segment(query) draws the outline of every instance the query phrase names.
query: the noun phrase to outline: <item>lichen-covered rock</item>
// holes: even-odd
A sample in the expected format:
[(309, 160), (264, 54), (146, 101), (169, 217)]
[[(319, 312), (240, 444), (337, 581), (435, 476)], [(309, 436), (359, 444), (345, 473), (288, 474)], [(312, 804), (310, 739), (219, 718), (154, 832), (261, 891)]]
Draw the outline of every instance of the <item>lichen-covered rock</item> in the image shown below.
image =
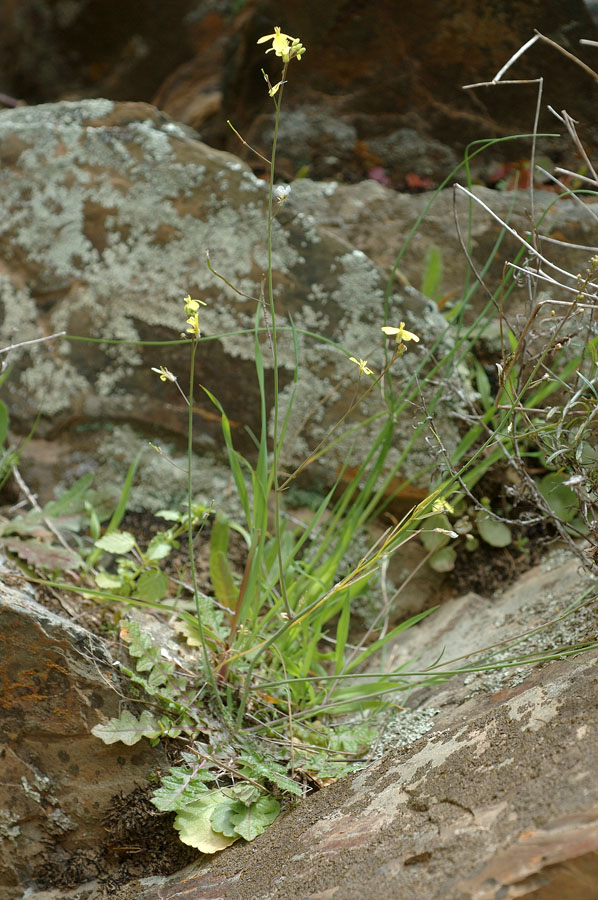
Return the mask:
[[(399, 277), (417, 288), (422, 286), (429, 250), (434, 247), (440, 256), (442, 270), (434, 296), (453, 302), (460, 300), (466, 284), (476, 287), (461, 240), (466, 243), (468, 253), (491, 291), (497, 290), (504, 276), (504, 262), (515, 260), (522, 247), (521, 240), (505, 230), (499, 220), (505, 223), (525, 241), (529, 236), (532, 201), (529, 190), (499, 191), (476, 185), (471, 189), (477, 200), (472, 201), (457, 189), (456, 197), (452, 185), (435, 196), (430, 192), (413, 195), (397, 192), (373, 180), (366, 180), (354, 185), (338, 184), (333, 192), (327, 183), (300, 179), (294, 183), (288, 206), (291, 213), (308, 206), (319, 227), (331, 231), (359, 248), (385, 273), (390, 273), (399, 251), (409, 242), (399, 263)], [(558, 198), (550, 190), (534, 190), (533, 208), (538, 235), (548, 235), (550, 243), (542, 242), (541, 249), (548, 259), (565, 270), (576, 274), (588, 265), (590, 252), (569, 245), (592, 246), (595, 232), (594, 204), (584, 205), (562, 193)], [(511, 318), (515, 309), (527, 310), (528, 290), (526, 285), (519, 285), (510, 294), (505, 310)], [(487, 302), (487, 294), (478, 286), (465, 311), (465, 317), (471, 316)], [(466, 187), (465, 173), (461, 170), (452, 181)], [(455, 224), (457, 218), (461, 232), (461, 239)]]
[[(96, 100), (11, 110), (0, 113), (1, 218), (0, 227), (0, 299), (3, 316), (0, 339), (5, 346), (60, 331), (95, 339), (97, 343), (63, 340), (21, 348), (9, 355), (13, 368), (5, 389), (14, 428), (26, 434), (39, 408), (43, 412), (35, 439), (59, 439), (66, 449), (60, 465), (96, 468), (100, 445), (112, 463), (118, 454), (106, 429), (120, 428), (114, 439), (118, 445), (124, 426), (136, 427), (146, 438), (184, 441), (188, 410), (173, 384), (162, 384), (149, 369), (164, 364), (187, 384), (189, 352), (184, 345), (132, 347), (127, 341), (177, 340), (184, 325), (182, 298), (188, 293), (208, 302), (201, 312), (202, 340), (198, 355), (198, 380), (220, 398), (242, 450), (252, 447), (245, 428), (258, 432), (259, 408), (252, 329), (266, 262), (265, 235), (266, 187), (235, 156), (212, 150), (150, 106)], [(301, 368), (284, 463), (298, 464), (345, 412), (357, 387), (357, 370), (338, 346), (313, 339), (314, 331), (377, 366), (382, 364), (386, 280), (362, 251), (317, 225), (307, 204), (274, 221), (273, 267), (279, 331), (279, 368), (281, 387), (291, 392), (295, 359), (289, 316), (296, 329)], [(390, 322), (403, 321), (422, 338), (395, 366), (397, 381), (415, 370), (426, 347), (445, 332), (445, 323), (433, 304), (416, 291), (391, 290), (388, 303)], [(220, 442), (220, 421), (208, 399), (196, 391), (196, 447), (205, 452)], [(398, 430), (396, 455), (410, 438), (421, 412), (406, 413)], [(154, 484), (168, 485), (178, 477), (164, 460), (152, 474)], [(354, 441), (353, 459), (362, 460), (373, 438), (370, 430)], [(411, 453), (404, 472), (415, 474), (429, 458)], [(238, 293), (209, 272), (205, 257), (208, 248), (214, 268), (243, 293)], [(363, 415), (383, 410), (377, 391), (370, 394)], [(442, 436), (449, 446), (457, 435), (453, 421), (445, 417)], [(263, 345), (268, 390), (272, 385), (272, 362), (267, 339)], [(329, 467), (334, 473), (347, 451), (343, 445)], [(38, 466), (43, 462), (42, 448), (33, 446)], [(445, 338), (437, 348), (441, 356), (450, 346)], [(323, 189), (334, 194), (335, 183)]]
[(70, 883), (77, 883), (75, 868), (80, 866), (81, 881), (96, 875), (100, 846), (106, 842), (105, 819), (114, 796), (148, 784), (148, 778), (158, 765), (167, 766), (162, 748), (151, 749), (147, 743), (135, 747), (107, 746), (89, 732), (105, 716), (118, 716), (123, 695), (114, 665), (104, 643), (82, 627), (38, 604), (21, 578), (2, 564), (0, 579), (0, 894), (4, 900), (22, 898), (24, 889), (41, 879), (51, 886), (68, 882), (67, 866), (74, 867)]

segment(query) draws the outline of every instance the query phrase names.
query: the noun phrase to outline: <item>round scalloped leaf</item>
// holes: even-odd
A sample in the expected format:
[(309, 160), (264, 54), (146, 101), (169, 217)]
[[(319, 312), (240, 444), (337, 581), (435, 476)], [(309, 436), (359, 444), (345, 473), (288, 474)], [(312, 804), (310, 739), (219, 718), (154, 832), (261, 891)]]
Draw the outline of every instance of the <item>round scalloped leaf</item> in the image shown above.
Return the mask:
[(497, 520), (484, 513), (479, 513), (477, 519), (477, 529), (478, 533), (483, 540), (491, 546), (498, 548), (502, 548), (508, 546), (512, 541), (512, 533), (510, 528), (503, 522)]
[(211, 824), (211, 818), (217, 807), (223, 804), (230, 804), (230, 800), (222, 795), (221, 791), (210, 791), (206, 796), (191, 804), (177, 814), (174, 824), (175, 829), (179, 832), (179, 838), (183, 844), (194, 847), (204, 853), (214, 853), (224, 849), (234, 842), (238, 837), (228, 837), (213, 830)]
[(452, 571), (454, 568), (457, 555), (453, 547), (442, 547), (431, 556), (428, 562), (429, 566), (435, 571), (442, 573)]

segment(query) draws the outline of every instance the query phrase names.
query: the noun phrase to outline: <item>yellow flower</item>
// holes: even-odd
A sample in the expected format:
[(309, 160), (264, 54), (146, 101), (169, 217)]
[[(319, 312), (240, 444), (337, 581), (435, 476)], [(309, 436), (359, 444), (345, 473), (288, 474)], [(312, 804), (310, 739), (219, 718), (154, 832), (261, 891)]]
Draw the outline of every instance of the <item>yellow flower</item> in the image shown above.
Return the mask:
[(151, 367), (151, 371), (154, 372), (160, 376), (160, 380), (165, 381), (177, 382), (177, 377), (164, 366), (160, 366), (159, 368)]
[(185, 313), (187, 317), (187, 327), (186, 332), (192, 334), (196, 337), (199, 338), (201, 334), (198, 319), (198, 312), (200, 305), (204, 306), (208, 305), (202, 300), (192, 299), (190, 295), (187, 295), (184, 299), (185, 309)]
[(397, 344), (410, 341), (419, 342), (420, 338), (415, 334), (405, 329), (405, 322), (400, 322), (400, 326), (398, 328), (390, 326), (384, 326), (380, 329), (387, 335), (394, 335)]
[(369, 375), (374, 375), (373, 370), (367, 366), (367, 360), (359, 359), (354, 357), (350, 357), (350, 361), (354, 362), (359, 368), (359, 374), (360, 376), (364, 374)]
[(274, 33), (263, 36), (256, 42), (259, 44), (272, 40), (272, 47), (265, 52), (270, 52), (274, 51), (276, 56), (282, 58), (283, 62), (287, 63), (293, 58), (300, 59), (306, 50), (298, 39), (281, 32), (280, 27), (275, 26)]
[(289, 42), (293, 42), (294, 38), (286, 34), (282, 33), (280, 27), (275, 26), (273, 34), (269, 34), (261, 37), (257, 42), (259, 44), (272, 40), (272, 46), (268, 52), (273, 49), (277, 56), (281, 56), (289, 48)]
[(455, 511), (449, 502), (443, 499), (439, 498), (434, 501), (432, 508), (433, 513), (452, 513)]
[(186, 332), (192, 334), (198, 338), (202, 335), (199, 326), (198, 317), (198, 313), (194, 313), (186, 319), (188, 327), (187, 326)]
[(198, 311), (200, 305), (205, 306), (207, 305), (204, 301), (193, 299), (188, 294), (184, 299), (185, 307), (185, 311), (186, 315), (190, 316), (194, 314)]

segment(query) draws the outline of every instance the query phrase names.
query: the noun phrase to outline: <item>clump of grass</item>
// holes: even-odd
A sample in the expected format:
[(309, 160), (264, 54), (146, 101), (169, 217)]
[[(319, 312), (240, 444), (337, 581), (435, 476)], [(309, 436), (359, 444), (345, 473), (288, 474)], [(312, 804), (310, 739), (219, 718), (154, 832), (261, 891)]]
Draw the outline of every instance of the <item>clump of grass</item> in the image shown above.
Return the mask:
[[(123, 620), (120, 632), (132, 662), (121, 668), (145, 703), (140, 716), (125, 708), (120, 716), (93, 728), (105, 742), (171, 739), (180, 741), (180, 761), (164, 776), (152, 802), (161, 810), (175, 811), (180, 840), (205, 852), (216, 852), (241, 837), (250, 841), (275, 819), (285, 798), (303, 795), (306, 781), (332, 779), (364, 765), (383, 725), (383, 716), (414, 683), (435, 683), (456, 673), (512, 664), (492, 659), (495, 647), (477, 651), (481, 658), (469, 666), (441, 660), (423, 672), (385, 666), (384, 653), (401, 634), (429, 614), (430, 609), (389, 628), (386, 618), (398, 592), (391, 592), (382, 610), (359, 639), (352, 639), (352, 615), (392, 556), (419, 534), (425, 538), (429, 559), (444, 551), (444, 568), (451, 568), (448, 542), (458, 538), (461, 504), (470, 500), (480, 536), (504, 542), (509, 521), (476, 499), (471, 490), (498, 462), (509, 461), (532, 496), (541, 516), (549, 518), (577, 551), (576, 536), (594, 531), (598, 465), (592, 452), (598, 381), (595, 375), (597, 355), (593, 309), (598, 262), (596, 256), (571, 284), (558, 283), (573, 299), (532, 302), (527, 324), (515, 330), (504, 307), (519, 271), (537, 287), (546, 274), (521, 260), (525, 251), (544, 262), (535, 237), (526, 241), (503, 282), (494, 292), (484, 285), (485, 270), (478, 273), (448, 313), (446, 331), (458, 336), (442, 360), (435, 355), (442, 336), (424, 353), (413, 375), (405, 376), (400, 359), (421, 339), (401, 322), (391, 325), (390, 278), (381, 330), (380, 365), (362, 358), (356, 348), (341, 348), (356, 377), (357, 390), (344, 415), (294, 473), (281, 473), (281, 458), (293, 403), (281, 406), (278, 376), (278, 333), (272, 264), (273, 222), (290, 189), (275, 182), (278, 127), (285, 85), (305, 50), (300, 40), (276, 30), (260, 39), (281, 62), (280, 78), (274, 84), (263, 74), (275, 111), (266, 221), (267, 261), (263, 293), (255, 299), (253, 344), (261, 423), (252, 458), (236, 450), (227, 413), (216, 395), (202, 387), (220, 417), (224, 446), (242, 514), (239, 521), (194, 501), (192, 440), (197, 358), (201, 351), (201, 307), (210, 300), (185, 296), (181, 310), (184, 344), (191, 358), (189, 385), (184, 389), (170, 370), (159, 364), (153, 370), (162, 382), (176, 385), (188, 408), (187, 499), (185, 509), (159, 511), (166, 525), (144, 548), (121, 526), (137, 461), (130, 466), (120, 499), (111, 516), (88, 492), (91, 484), (79, 482), (58, 508), (45, 509), (46, 518), (64, 513), (74, 534), (87, 522), (94, 547), (77, 544), (76, 586), (49, 582), (95, 598), (176, 614), (178, 630), (192, 651), (176, 656), (156, 643), (135, 620)], [(362, 538), (371, 519), (386, 509), (398, 469), (417, 438), (427, 430), (436, 454), (434, 489), (399, 521), (395, 520), (359, 558), (348, 564), (358, 536)], [(310, 520), (299, 526), (285, 511), (285, 493), (308, 467), (373, 419), (380, 427), (366, 455), (345, 480), (343, 471), (313, 506)], [(478, 396), (458, 447), (448, 452), (434, 424), (435, 406), (464, 362), (471, 369)], [(472, 361), (472, 350), (499, 306), (502, 311), (504, 346), (498, 395), (493, 397), (482, 369)], [(388, 466), (397, 425), (406, 408), (418, 402), (422, 417), (399, 460)], [(197, 536), (210, 522), (210, 596), (199, 589), (195, 551)], [(163, 571), (164, 560), (186, 539), (191, 583), (177, 585)], [(354, 422), (351, 416), (374, 391), (380, 398), (380, 412), (366, 423)], [(533, 330), (548, 310), (552, 329), (540, 350), (531, 350)], [(229, 553), (233, 532), (245, 543), (244, 570), (236, 572)], [(477, 203), (469, 178), (469, 160), (494, 142), (484, 140), (468, 149), (464, 165), (469, 184), (460, 190)], [(473, 294), (483, 288), (488, 300), (472, 323), (463, 314)], [(441, 260), (436, 253), (422, 282), (428, 292), (437, 292)], [(555, 483), (539, 482), (528, 470), (528, 460), (538, 458)], [(265, 354), (271, 355), (274, 386), (270, 410), (265, 377)], [(395, 270), (437, 191), (396, 259)], [(568, 333), (572, 322), (580, 323), (581, 344)], [(494, 254), (510, 224), (502, 222)], [(567, 397), (563, 406), (548, 405), (557, 396)], [(206, 259), (211, 272), (235, 289)], [(572, 356), (559, 357), (565, 347), (575, 347)], [(19, 524), (24, 536), (35, 520)], [(293, 322), (284, 328), (297, 342)], [(33, 566), (51, 564), (25, 556)], [(558, 655), (578, 652), (578, 648), (562, 648)], [(571, 517), (571, 493), (578, 498)]]

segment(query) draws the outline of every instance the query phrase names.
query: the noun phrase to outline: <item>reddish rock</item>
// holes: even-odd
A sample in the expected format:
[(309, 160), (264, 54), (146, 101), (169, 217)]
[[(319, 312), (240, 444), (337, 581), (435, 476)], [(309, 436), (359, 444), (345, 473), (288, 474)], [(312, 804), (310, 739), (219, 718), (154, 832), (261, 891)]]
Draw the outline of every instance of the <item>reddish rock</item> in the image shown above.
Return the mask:
[(108, 836), (104, 821), (117, 794), (126, 794), (138, 786), (147, 785), (150, 773), (159, 765), (167, 765), (162, 749), (144, 746), (106, 746), (89, 732), (104, 717), (117, 716), (124, 696), (120, 680), (104, 643), (79, 625), (39, 605), (22, 578), (0, 563), (0, 757), (2, 774), (0, 780), (0, 896), (5, 900), (22, 898), (24, 888), (40, 882), (50, 887), (69, 883), (67, 867), (71, 868), (70, 883), (77, 883), (77, 865), (81, 882), (96, 875), (101, 866), (100, 847), (105, 846)]
[(68, 97), (105, 96), (122, 100), (147, 100), (174, 68), (193, 55), (195, 26), (192, 14), (197, 7), (197, 0), (172, 0), (167, 4), (157, 4), (150, 0), (139, 0), (132, 4), (109, 0), (9, 0), (0, 5), (0, 89), (30, 103), (40, 103)]
[[(288, 178), (307, 163), (311, 176), (361, 180), (375, 165), (385, 168), (394, 186), (409, 187), (431, 175), (436, 182), (450, 171), (450, 160), (432, 142), (452, 148), (460, 155), (469, 141), (532, 130), (537, 86), (508, 86), (462, 91), (464, 84), (490, 80), (537, 28), (594, 65), (594, 54), (579, 44), (579, 38), (598, 38), (597, 28), (581, 0), (534, 3), (506, 0), (488, 5), (469, 0), (429, 1), (415, 5), (382, 0), (374, 7), (334, 0), (325, 7), (313, 0), (285, 5), (283, 18), (275, 0), (261, 0), (252, 7), (226, 58), (222, 120), (230, 118), (247, 141), (262, 152), (267, 151), (273, 106), (265, 91), (261, 68), (265, 68), (274, 79), (279, 71), (279, 61), (256, 44), (257, 38), (272, 31), (274, 23), (301, 39), (308, 49), (305, 57), (291, 68), (283, 102), (288, 130), (296, 140), (282, 151), (281, 169)], [(535, 45), (509, 72), (513, 79), (545, 78), (544, 102), (567, 110), (579, 121), (592, 123), (597, 88), (580, 68), (547, 45)], [(246, 149), (242, 150), (233, 134), (193, 116), (194, 86), (192, 77), (187, 79), (188, 114), (180, 103), (182, 84), (178, 81), (176, 115), (200, 127), (205, 140), (241, 153), (252, 165), (261, 166)], [(395, 144), (413, 147), (408, 157), (385, 144), (393, 134)], [(549, 114), (542, 113), (541, 130), (559, 131)], [(519, 158), (516, 144), (501, 148), (507, 158)], [(160, 102), (168, 112), (171, 101), (167, 91), (161, 91)], [(419, 137), (419, 146), (406, 136), (408, 129)]]
[[(442, 179), (469, 141), (490, 136), (530, 131), (535, 107), (535, 87), (482, 88), (463, 93), (462, 84), (490, 80), (537, 28), (594, 66), (594, 51), (579, 46), (579, 38), (597, 38), (598, 30), (582, 0), (531, 2), (503, 0), (484, 5), (471, 0), (427, 0), (416, 5), (380, 0), (376, 6), (333, 0), (324, 7), (312, 0), (281, 5), (269, 0), (230, 4), (178, 0), (158, 6), (150, 0), (124, 5), (111, 0), (21, 0), (9, 0), (0, 8), (0, 92), (32, 103), (97, 96), (118, 100), (152, 101), (178, 120), (198, 128), (206, 143), (239, 153), (241, 146), (226, 124), (229, 117), (249, 142), (266, 151), (271, 125), (271, 102), (265, 92), (261, 69), (277, 72), (276, 63), (255, 40), (278, 24), (304, 41), (309, 51), (292, 73), (285, 97), (286, 114), (294, 113), (287, 126), (296, 138), (279, 161), (281, 172), (289, 179), (305, 164), (312, 176), (360, 180), (378, 168), (393, 187), (418, 191)], [(536, 46), (511, 69), (512, 78), (545, 78), (545, 102), (567, 110), (579, 121), (592, 122), (596, 88), (581, 70), (551, 47)], [(501, 158), (518, 161), (522, 153), (513, 144), (501, 147)], [(541, 127), (556, 131), (554, 120), (544, 115)], [(261, 163), (249, 154), (246, 160), (259, 168)]]

